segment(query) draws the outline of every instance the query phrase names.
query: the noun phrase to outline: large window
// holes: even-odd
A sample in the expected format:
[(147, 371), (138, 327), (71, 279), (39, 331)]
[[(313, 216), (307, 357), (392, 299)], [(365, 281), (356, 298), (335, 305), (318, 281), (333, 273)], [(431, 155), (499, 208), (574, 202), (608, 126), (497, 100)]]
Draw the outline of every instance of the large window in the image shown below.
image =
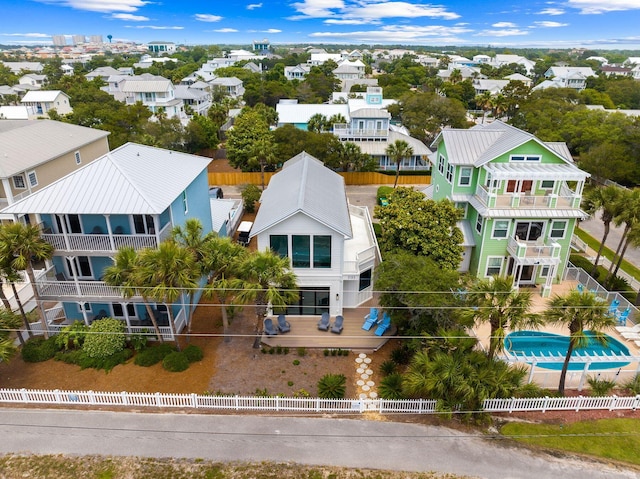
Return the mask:
[(154, 220), (153, 216), (149, 215), (133, 215), (134, 230), (136, 234), (155, 234)]
[(477, 232), (480, 234), (482, 233), (483, 223), (483, 218), (482, 216), (478, 214), (475, 227)]
[(288, 257), (289, 253), (288, 252), (288, 235), (270, 235), (270, 246), (271, 250), (278, 254), (282, 258)]
[(501, 272), (503, 257), (488, 257), (487, 261), (486, 276), (488, 277), (495, 276), (499, 276)]
[(460, 186), (469, 186), (471, 183), (472, 171), (474, 170), (470, 167), (461, 167), (460, 170), (460, 174), (458, 184)]
[(286, 313), (293, 316), (300, 315), (310, 315), (319, 316), (324, 312), (329, 312), (329, 307), (330, 289), (327, 287), (314, 287), (312, 288), (301, 288), (299, 291), (298, 302), (294, 304), (290, 304), (287, 308)]
[(13, 178), (14, 187), (18, 189), (25, 189), (26, 187), (24, 177), (21, 175), (14, 175)]
[(544, 222), (533, 221), (535, 222), (516, 222), (516, 228), (515, 233), (517, 237), (521, 240), (526, 241), (535, 241), (542, 236), (544, 227)]
[(93, 276), (90, 261), (87, 256), (79, 256), (71, 259), (71, 262), (68, 257), (66, 260), (67, 264), (67, 269), (70, 277), (74, 277), (76, 272), (78, 274), (78, 278), (92, 278)]
[(292, 266), (295, 268), (308, 268), (311, 266), (310, 261), (310, 237), (307, 235), (292, 235)]
[(323, 235), (321, 236), (313, 236), (313, 268), (331, 268), (331, 236), (327, 235)]
[(447, 166), (446, 178), (449, 183), (452, 183), (455, 171), (455, 167), (451, 164), (449, 163)]
[(441, 174), (444, 174), (444, 168), (445, 160), (444, 156), (440, 155), (439, 157), (438, 164), (438, 169)]
[(508, 236), (509, 224), (509, 220), (495, 220), (494, 225), (492, 237), (495, 238), (505, 238)]
[(549, 236), (554, 239), (564, 239), (567, 225), (567, 221), (553, 221), (551, 225), (551, 230)]
[(359, 291), (362, 291), (370, 287), (372, 283), (372, 270), (370, 269), (361, 273), (359, 277)]
[[(121, 303), (112, 303), (113, 316), (117, 318), (124, 318), (125, 316), (123, 307)], [(129, 318), (135, 317), (137, 316), (135, 306), (133, 303), (127, 303), (126, 308), (127, 314)]]

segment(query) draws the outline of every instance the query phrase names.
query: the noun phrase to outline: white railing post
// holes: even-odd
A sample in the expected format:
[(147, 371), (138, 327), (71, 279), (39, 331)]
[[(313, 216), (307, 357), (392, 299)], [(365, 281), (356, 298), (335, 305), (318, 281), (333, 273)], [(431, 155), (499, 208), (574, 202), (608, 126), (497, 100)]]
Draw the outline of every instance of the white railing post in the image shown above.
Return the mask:
[(23, 402), (28, 403), (29, 403), (27, 391), (25, 388), (22, 388), (21, 391), (21, 395), (23, 399)]
[(547, 396), (545, 396), (543, 403), (542, 410), (541, 412), (545, 413), (548, 406), (549, 400), (550, 398)]
[(613, 410), (615, 406), (617, 400), (617, 396), (615, 395), (613, 395), (611, 399), (610, 405), (609, 407), (609, 411)]
[(123, 405), (129, 405), (128, 394), (127, 392), (123, 391), (120, 393), (120, 397)]
[(161, 397), (159, 392), (156, 392), (155, 395), (155, 399), (156, 405), (157, 407), (161, 407), (162, 405)]
[(95, 396), (94, 391), (90, 390), (91, 391), (88, 391), (89, 404), (94, 405), (96, 404)]
[(199, 408), (198, 400), (198, 396), (194, 393), (192, 393), (191, 396), (191, 401), (192, 407), (196, 409)]

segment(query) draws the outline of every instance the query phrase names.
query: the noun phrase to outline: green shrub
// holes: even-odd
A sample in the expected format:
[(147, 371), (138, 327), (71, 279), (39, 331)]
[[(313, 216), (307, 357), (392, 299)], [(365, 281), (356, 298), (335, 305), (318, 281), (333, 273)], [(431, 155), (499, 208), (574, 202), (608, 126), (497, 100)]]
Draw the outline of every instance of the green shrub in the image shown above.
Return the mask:
[(609, 395), (612, 390), (616, 387), (616, 382), (613, 380), (604, 379), (600, 379), (596, 377), (588, 377), (587, 380), (589, 385), (591, 389), (591, 395), (596, 397), (600, 397)]
[(96, 358), (106, 358), (124, 350), (126, 341), (124, 330), (125, 326), (124, 322), (113, 318), (105, 318), (93, 322), (90, 327), (86, 338), (83, 345), (83, 350), (89, 357)]
[(169, 354), (175, 350), (175, 348), (169, 344), (160, 344), (148, 348), (137, 353), (134, 360), (135, 364), (140, 366), (147, 367), (151, 366), (160, 362)]
[(144, 350), (147, 346), (149, 339), (147, 335), (141, 334), (136, 334), (128, 336), (128, 342), (131, 348), (136, 351), (140, 351)]
[(297, 354), (299, 357), (303, 357), (306, 356), (307, 352), (305, 347), (298, 347), (297, 350)]
[(399, 365), (407, 365), (411, 358), (411, 350), (405, 345), (395, 349), (391, 353), (391, 360)]
[[(570, 254), (570, 262), (575, 266), (581, 268), (587, 272), (587, 273), (591, 274), (593, 269), (593, 263), (587, 258), (581, 255), (577, 254)], [(595, 275), (592, 275), (593, 278), (597, 280), (599, 276), (599, 271), (597, 271)]]
[(288, 383), (287, 383), (289, 387), (291, 387), (295, 384), (294, 383), (293, 381), (288, 381)]
[(398, 364), (391, 360), (386, 360), (380, 365), (380, 370), (383, 376), (388, 376), (397, 372), (398, 370)]
[(183, 352), (185, 356), (186, 356), (190, 363), (202, 361), (204, 355), (202, 350), (200, 347), (193, 345), (188, 345)]
[(248, 213), (254, 213), (256, 204), (260, 199), (262, 192), (260, 188), (256, 185), (250, 184), (246, 184), (241, 186), (240, 185), (241, 195), (244, 203), (245, 209)]
[(350, 351), (348, 350), (342, 350), (342, 356), (346, 356), (345, 357), (349, 355), (350, 353)]
[(294, 366), (298, 366), (300, 363), (300, 361), (296, 359), (296, 360), (293, 361), (293, 364)]
[(378, 386), (378, 390), (381, 398), (386, 399), (395, 400), (404, 398), (403, 391), (403, 376), (398, 373), (392, 373), (381, 380)]
[(276, 346), (276, 354), (281, 355), (283, 351), (281, 346), (277, 345), (279, 346)]
[(58, 335), (55, 336), (56, 344), (59, 349), (69, 350), (70, 349), (77, 349), (81, 348), (83, 344), (89, 329), (82, 321), (74, 321), (73, 323), (61, 329)]
[(323, 352), (324, 356), (326, 357), (330, 355), (330, 350), (328, 349), (324, 349)]
[(336, 356), (338, 352), (338, 350), (334, 349), (332, 349), (331, 352), (331, 356)]
[(394, 188), (390, 186), (380, 186), (377, 191), (376, 198), (376, 203), (380, 205), (380, 199), (382, 198), (386, 198), (388, 199), (390, 194), (394, 191)]
[(288, 347), (284, 347), (283, 349), (283, 353), (286, 355), (289, 354), (289, 349)]
[(55, 337), (52, 337), (48, 339), (41, 337), (33, 337), (26, 342), (26, 343), (22, 348), (21, 354), (23, 361), (31, 363), (42, 362), (53, 358), (58, 350)]
[(173, 351), (164, 357), (162, 364), (164, 369), (171, 372), (178, 372), (185, 371), (189, 366), (189, 359), (183, 352)]
[(129, 349), (125, 349), (108, 357), (102, 358), (93, 358), (88, 356), (84, 350), (75, 350), (64, 352), (60, 352), (56, 354), (55, 359), (66, 363), (78, 365), (82, 369), (92, 368), (109, 372), (117, 365), (125, 363), (134, 353)]
[(540, 397), (553, 396), (554, 393), (546, 389), (541, 387), (535, 383), (529, 383), (518, 387), (514, 393), (514, 397), (521, 398), (536, 398)]
[(640, 374), (637, 374), (634, 378), (625, 383), (624, 386), (627, 390), (633, 394), (637, 395), (640, 394)]
[(346, 377), (342, 374), (325, 374), (319, 381), (317, 386), (318, 388), (318, 394), (320, 398), (333, 399), (340, 399), (345, 397), (346, 387)]

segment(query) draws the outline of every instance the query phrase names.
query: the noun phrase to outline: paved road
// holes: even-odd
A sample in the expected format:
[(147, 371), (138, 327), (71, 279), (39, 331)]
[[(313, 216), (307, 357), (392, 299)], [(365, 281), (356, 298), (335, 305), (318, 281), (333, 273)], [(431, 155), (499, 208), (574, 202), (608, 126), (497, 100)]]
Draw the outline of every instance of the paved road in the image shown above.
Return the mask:
[[(580, 222), (580, 228), (587, 232), (599, 241), (600, 241), (604, 233), (604, 225), (600, 219), (600, 214), (598, 213), (588, 220)], [(611, 229), (607, 239), (606, 245), (615, 252), (622, 236), (624, 226), (617, 227), (611, 223)], [(631, 246), (630, 245), (625, 254), (625, 259), (636, 266), (640, 266), (640, 249)]]
[(97, 454), (121, 456), (200, 458), (216, 461), (288, 461), (310, 465), (331, 465), (347, 467), (449, 473), (494, 479), (529, 479), (552, 478), (573, 479), (638, 478), (636, 473), (576, 459), (561, 459), (546, 455), (533, 455), (521, 449), (508, 447), (503, 443), (445, 428), (403, 423), (346, 419), (266, 417), (256, 416), (133, 413), (95, 411), (25, 410), (0, 408), (0, 453), (74, 454), (78, 455)]

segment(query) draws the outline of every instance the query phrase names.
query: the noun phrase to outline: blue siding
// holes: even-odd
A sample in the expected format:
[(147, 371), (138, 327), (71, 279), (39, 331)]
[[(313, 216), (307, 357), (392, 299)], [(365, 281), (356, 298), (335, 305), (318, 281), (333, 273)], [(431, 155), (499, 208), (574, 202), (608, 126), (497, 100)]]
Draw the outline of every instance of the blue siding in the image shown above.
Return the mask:
[(212, 222), (209, 197), (208, 194), (208, 178), (207, 171), (203, 170), (199, 176), (186, 188), (187, 197), (188, 211), (185, 215), (182, 195), (175, 199), (171, 206), (171, 210), (174, 226), (183, 225), (187, 218), (196, 218), (202, 223), (204, 235), (212, 230)]

